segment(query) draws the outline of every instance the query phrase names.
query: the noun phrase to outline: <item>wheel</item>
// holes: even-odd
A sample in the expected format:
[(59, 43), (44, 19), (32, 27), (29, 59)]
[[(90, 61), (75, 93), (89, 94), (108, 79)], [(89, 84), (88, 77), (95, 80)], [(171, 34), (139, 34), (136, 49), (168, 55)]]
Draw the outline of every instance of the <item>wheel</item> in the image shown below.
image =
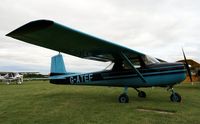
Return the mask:
[(177, 93), (172, 93), (170, 97), (170, 100), (173, 102), (181, 102), (181, 96)]
[(138, 97), (145, 98), (146, 98), (146, 93), (143, 91), (139, 91), (138, 93)]
[(129, 98), (127, 94), (124, 93), (120, 95), (118, 100), (119, 100), (120, 103), (128, 103), (129, 102)]

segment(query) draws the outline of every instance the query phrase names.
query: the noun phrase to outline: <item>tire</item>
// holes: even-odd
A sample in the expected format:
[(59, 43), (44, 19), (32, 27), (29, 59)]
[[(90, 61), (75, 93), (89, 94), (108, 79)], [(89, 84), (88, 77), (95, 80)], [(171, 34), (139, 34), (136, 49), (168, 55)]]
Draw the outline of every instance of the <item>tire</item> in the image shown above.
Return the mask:
[(118, 99), (120, 103), (128, 103), (129, 102), (129, 98), (127, 94), (124, 93), (120, 95)]
[(182, 100), (180, 95), (177, 93), (172, 93), (170, 97), (170, 100), (173, 102), (181, 102), (181, 100)]
[(138, 93), (138, 97), (145, 98), (146, 98), (146, 93), (143, 91), (139, 91)]

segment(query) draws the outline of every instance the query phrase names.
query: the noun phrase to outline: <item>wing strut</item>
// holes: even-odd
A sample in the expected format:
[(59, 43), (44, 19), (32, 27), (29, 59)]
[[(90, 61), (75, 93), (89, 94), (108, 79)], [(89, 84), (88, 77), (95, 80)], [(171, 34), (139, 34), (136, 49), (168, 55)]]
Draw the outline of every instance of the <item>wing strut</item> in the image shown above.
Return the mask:
[(138, 68), (137, 70), (128, 58), (122, 51), (121, 54), (124, 59), (132, 68), (140, 78), (144, 83), (148, 83), (147, 82), (142, 75), (138, 70)]

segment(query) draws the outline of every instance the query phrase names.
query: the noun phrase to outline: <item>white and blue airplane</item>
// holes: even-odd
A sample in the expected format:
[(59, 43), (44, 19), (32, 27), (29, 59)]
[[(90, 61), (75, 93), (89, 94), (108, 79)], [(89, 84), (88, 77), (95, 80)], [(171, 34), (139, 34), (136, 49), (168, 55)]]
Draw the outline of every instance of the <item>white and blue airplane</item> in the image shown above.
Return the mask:
[[(174, 91), (173, 86), (182, 82), (186, 77), (187, 69), (191, 78), (191, 73), (188, 64), (185, 60), (186, 64), (176, 62), (176, 63), (161, 62), (159, 59), (154, 58), (142, 53), (128, 48), (120, 45), (115, 44), (110, 42), (90, 35), (70, 28), (59, 24), (53, 21), (47, 20), (37, 20), (26, 24), (11, 32), (6, 35), (7, 36), (32, 44), (40, 46), (75, 56), (82, 58), (87, 59), (105, 62), (109, 61), (114, 63), (112, 69), (98, 72), (88, 73), (70, 73), (66, 71), (61, 53), (53, 57), (52, 58), (50, 78), (50, 83), (56, 84), (75, 85), (107, 86), (120, 87), (124, 87), (124, 92), (120, 95), (118, 99), (120, 103), (129, 103), (128, 90), (129, 87), (134, 88), (138, 92), (138, 96), (145, 98), (147, 93), (138, 89), (144, 87), (167, 87), (171, 92), (170, 100), (173, 102), (181, 102), (181, 97), (178, 93)], [(184, 52), (183, 53), (186, 60)]]

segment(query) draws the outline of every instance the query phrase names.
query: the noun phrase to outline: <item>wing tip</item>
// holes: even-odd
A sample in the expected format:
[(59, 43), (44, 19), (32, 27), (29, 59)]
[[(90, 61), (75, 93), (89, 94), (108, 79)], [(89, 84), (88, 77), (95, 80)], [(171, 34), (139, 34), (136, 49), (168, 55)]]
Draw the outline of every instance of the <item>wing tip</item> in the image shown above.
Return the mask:
[(26, 34), (27, 33), (32, 32), (43, 29), (47, 28), (52, 25), (54, 24), (54, 22), (50, 20), (45, 20), (44, 19), (40, 20), (32, 21), (16, 29), (5, 35), (5, 36), (14, 37), (20, 35)]

